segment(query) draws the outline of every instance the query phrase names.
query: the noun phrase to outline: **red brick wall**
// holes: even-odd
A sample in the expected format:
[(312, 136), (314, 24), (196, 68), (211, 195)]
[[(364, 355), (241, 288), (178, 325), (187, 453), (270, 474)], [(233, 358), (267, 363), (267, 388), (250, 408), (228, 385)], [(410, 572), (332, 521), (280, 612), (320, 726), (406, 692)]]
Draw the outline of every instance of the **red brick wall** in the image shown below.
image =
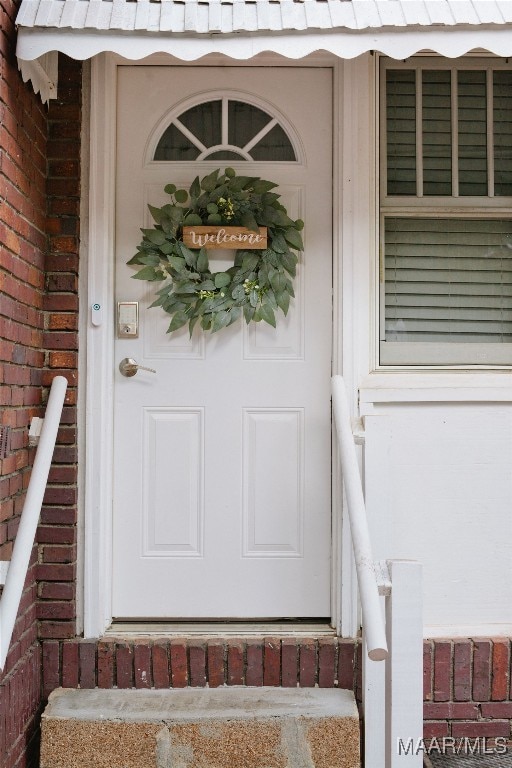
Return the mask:
[[(32, 416), (42, 415), (52, 377), (63, 372), (71, 382), (43, 516), (29, 570), (7, 661), (0, 679), (0, 752), (2, 768), (37, 765), (37, 726), (41, 703), (41, 649), (38, 641), (39, 617), (42, 637), (56, 635), (54, 619), (65, 620), (64, 628), (74, 616), (76, 464), (75, 432), (77, 291), (80, 100), (80, 65), (64, 61), (60, 74), (59, 100), (47, 111), (28, 83), (23, 85), (14, 56), (15, 37), (14, 22), (18, 2), (0, 0), (0, 424), (11, 427), (11, 451), (0, 463), (0, 560), (10, 560), (35, 450), (28, 448), (28, 429)], [(74, 633), (73, 624), (56, 636), (68, 636)], [(41, 599), (37, 607), (36, 578), (43, 579), (37, 588)], [(50, 607), (48, 599), (59, 599)]]
[(46, 259), (45, 326), (43, 345), (46, 351), (46, 369), (43, 374), (42, 386), (47, 388), (55, 375), (64, 375), (68, 380), (68, 389), (38, 532), (39, 560), (37, 568), (39, 636), (43, 638), (69, 638), (75, 635), (76, 599), (75, 595), (77, 494), (77, 430), (76, 407), (77, 398), (79, 223), (80, 187), (81, 95), (81, 63), (60, 56), (58, 98), (50, 103), (48, 115), (48, 148), (47, 207), (48, 254)]
[(510, 684), (511, 640), (500, 638), (496, 639), (473, 639), (427, 641), (424, 645), (424, 701), (425, 737), (511, 737), (512, 711), (512, 701)]
[[(0, 559), (9, 561), (23, 505), (34, 452), (28, 448), (28, 426), (33, 415), (41, 415), (40, 407), (42, 400), (41, 377), (46, 358), (42, 350), (44, 326), (44, 263), (46, 248), (45, 220), (46, 146), (47, 134), (46, 111), (29, 86), (23, 84), (17, 70), (14, 54), (14, 19), (16, 8), (12, 0), (0, 0), (0, 354), (0, 423), (11, 428), (11, 452), (0, 463)], [(35, 571), (37, 555), (34, 549), (10, 649), (0, 683), (0, 750), (5, 768), (13, 768), (37, 763), (37, 725), (41, 696), (40, 648), (37, 640)]]

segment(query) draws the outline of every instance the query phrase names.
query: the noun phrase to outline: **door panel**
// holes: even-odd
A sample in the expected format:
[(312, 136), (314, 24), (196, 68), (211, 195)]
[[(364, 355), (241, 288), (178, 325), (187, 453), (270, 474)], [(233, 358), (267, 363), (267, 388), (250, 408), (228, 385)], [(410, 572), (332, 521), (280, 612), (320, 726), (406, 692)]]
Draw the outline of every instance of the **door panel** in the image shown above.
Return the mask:
[[(113, 587), (114, 616), (120, 618), (260, 618), (329, 616), (330, 612), (330, 372), (331, 350), (331, 77), (328, 69), (126, 67), (119, 68), (116, 240), (116, 300), (140, 301), (139, 338), (115, 340), (117, 363), (126, 356), (157, 370), (156, 374), (140, 371), (130, 379), (115, 373), (115, 421)], [(156, 285), (131, 279), (134, 270), (126, 265), (141, 237), (139, 228), (152, 225), (146, 204), (161, 205), (169, 200), (162, 189), (169, 182), (188, 187), (193, 179), (227, 164), (240, 172), (277, 181), (283, 202), (292, 218), (305, 219), (305, 248), (294, 284), (297, 295), (286, 318), (280, 313), (276, 330), (264, 324), (236, 324), (211, 336), (196, 329), (191, 340), (186, 329), (166, 336), (170, 318), (158, 309), (149, 309)], [(192, 93), (205, 100), (231, 93), (241, 102), (246, 92), (247, 100), (279, 116), (300, 147), (298, 162), (209, 161), (179, 162), (152, 161), (148, 155), (156, 142), (154, 131), (179, 104), (185, 110)], [(233, 254), (209, 252), (214, 269), (221, 270), (232, 263)]]

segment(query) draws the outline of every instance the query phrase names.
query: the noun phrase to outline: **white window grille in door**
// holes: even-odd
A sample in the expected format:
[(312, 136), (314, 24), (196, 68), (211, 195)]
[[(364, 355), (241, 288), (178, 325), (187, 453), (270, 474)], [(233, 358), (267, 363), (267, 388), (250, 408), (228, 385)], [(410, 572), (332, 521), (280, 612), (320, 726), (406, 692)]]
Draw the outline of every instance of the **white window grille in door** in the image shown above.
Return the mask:
[(224, 96), (199, 103), (186, 109), (173, 119), (163, 133), (156, 147), (153, 159), (157, 161), (199, 161), (203, 160), (295, 162), (297, 158), (292, 142), (278, 119), (259, 107), (237, 99)]

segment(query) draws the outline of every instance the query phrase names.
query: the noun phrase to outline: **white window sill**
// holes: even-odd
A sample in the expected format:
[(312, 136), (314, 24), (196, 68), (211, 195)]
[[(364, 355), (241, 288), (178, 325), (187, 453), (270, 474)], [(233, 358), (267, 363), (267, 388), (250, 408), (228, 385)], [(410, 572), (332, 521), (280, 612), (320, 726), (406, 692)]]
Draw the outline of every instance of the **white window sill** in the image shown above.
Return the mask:
[(483, 403), (512, 402), (512, 370), (494, 371), (470, 371), (459, 370), (432, 372), (419, 371), (385, 372), (381, 371), (369, 374), (362, 382), (359, 389), (360, 416), (371, 415), (374, 405), (390, 403), (475, 402)]

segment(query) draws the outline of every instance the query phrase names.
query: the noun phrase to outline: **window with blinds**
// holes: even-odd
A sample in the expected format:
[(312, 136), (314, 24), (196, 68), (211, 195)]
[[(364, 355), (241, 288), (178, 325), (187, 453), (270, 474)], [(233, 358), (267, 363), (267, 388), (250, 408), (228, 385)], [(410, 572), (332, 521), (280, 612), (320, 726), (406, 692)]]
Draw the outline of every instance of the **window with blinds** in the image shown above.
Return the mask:
[(381, 310), (380, 362), (386, 365), (512, 365), (512, 66), (487, 60), (464, 60), (452, 65), (437, 59), (419, 59), (409, 63), (383, 62), (381, 85)]

